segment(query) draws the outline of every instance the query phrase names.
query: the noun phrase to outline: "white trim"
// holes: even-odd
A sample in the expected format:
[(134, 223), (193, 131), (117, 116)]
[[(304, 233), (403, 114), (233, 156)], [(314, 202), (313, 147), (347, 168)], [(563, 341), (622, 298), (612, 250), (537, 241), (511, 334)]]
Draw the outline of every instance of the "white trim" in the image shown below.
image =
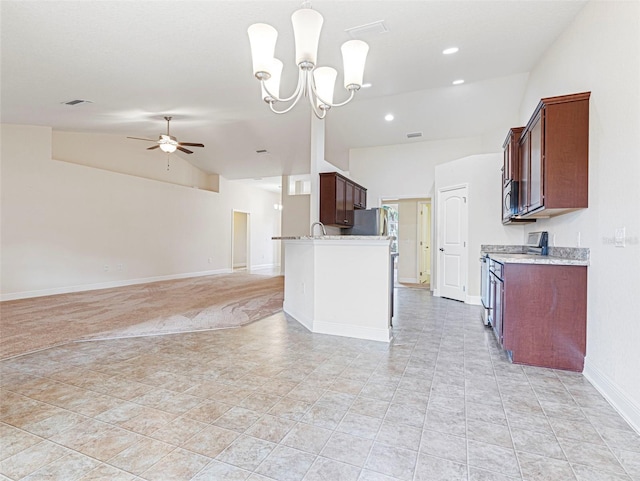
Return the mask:
[(481, 296), (473, 296), (467, 295), (464, 302), (467, 304), (476, 305), (482, 305), (481, 300)]
[(591, 383), (632, 427), (640, 434), (640, 405), (635, 401), (614, 382), (606, 375), (592, 364), (587, 357), (584, 367), (583, 374)]
[(390, 328), (384, 329), (359, 326), (343, 323), (320, 321), (316, 320), (313, 325), (313, 332), (319, 334), (325, 334), (362, 339), (389, 343), (392, 337)]
[(365, 238), (368, 236), (344, 236), (345, 239), (327, 238), (312, 238), (290, 239), (281, 239), (287, 244), (311, 244), (318, 247), (329, 246), (361, 246), (384, 245), (391, 245), (391, 239), (386, 237), (369, 236), (373, 238)]
[(417, 278), (398, 278), (397, 281), (399, 283), (405, 283), (418, 284), (419, 282)]
[(272, 264), (264, 264), (252, 265), (250, 271), (250, 272), (258, 270), (267, 269), (272, 269), (279, 268), (281, 264), (270, 263)]
[(215, 270), (205, 271), (143, 278), (104, 282), (100, 283), (53, 288), (33, 291), (25, 291), (0, 295), (0, 301), (5, 301), (62, 294), (72, 293), (119, 287), (163, 281), (220, 274), (232, 273), (231, 269), (226, 268)]
[(296, 313), (293, 309), (290, 308), (286, 300), (284, 300), (283, 305), (283, 311), (308, 330), (308, 331), (313, 332), (312, 325), (313, 327), (313, 319), (308, 318), (301, 314)]

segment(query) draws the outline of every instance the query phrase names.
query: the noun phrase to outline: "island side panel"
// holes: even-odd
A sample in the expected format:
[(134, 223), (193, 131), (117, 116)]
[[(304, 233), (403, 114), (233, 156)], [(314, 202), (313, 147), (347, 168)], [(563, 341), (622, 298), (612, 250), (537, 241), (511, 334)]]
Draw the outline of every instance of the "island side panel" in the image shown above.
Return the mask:
[(285, 261), (284, 294), (283, 310), (311, 331), (313, 331), (314, 305), (314, 268), (314, 246), (312, 241), (288, 240), (285, 243)]
[(391, 310), (390, 263), (390, 241), (316, 241), (315, 260), (315, 302), (313, 332), (338, 335), (378, 341), (389, 342), (391, 336), (390, 321)]

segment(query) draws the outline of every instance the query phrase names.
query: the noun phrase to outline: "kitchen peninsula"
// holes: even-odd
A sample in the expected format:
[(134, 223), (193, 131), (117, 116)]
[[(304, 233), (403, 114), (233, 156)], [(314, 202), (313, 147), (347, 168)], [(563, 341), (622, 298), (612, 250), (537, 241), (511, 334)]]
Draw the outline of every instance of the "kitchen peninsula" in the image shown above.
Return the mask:
[(393, 292), (392, 281), (390, 247), (393, 236), (354, 236), (324, 235), (320, 236), (276, 237), (272, 239), (284, 241), (285, 281), (283, 310), (312, 332), (387, 342), (391, 339), (392, 296)]

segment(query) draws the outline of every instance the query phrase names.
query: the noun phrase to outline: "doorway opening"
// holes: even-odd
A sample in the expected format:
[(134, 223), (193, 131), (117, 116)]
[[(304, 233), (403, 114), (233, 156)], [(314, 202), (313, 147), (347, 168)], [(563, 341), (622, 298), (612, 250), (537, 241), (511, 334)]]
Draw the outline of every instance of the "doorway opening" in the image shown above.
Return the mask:
[(418, 233), (419, 237), (418, 242), (418, 252), (419, 270), (418, 279), (420, 284), (426, 287), (430, 287), (431, 283), (431, 222), (432, 214), (430, 201), (418, 201)]
[[(394, 272), (399, 286), (418, 287), (430, 288), (431, 262), (431, 210), (431, 198), (382, 198), (381, 206), (392, 208), (395, 214), (390, 226), (393, 222), (395, 233), (388, 233), (396, 237), (394, 245), (398, 254), (395, 264), (396, 268)], [(423, 220), (420, 215), (426, 204), (429, 214), (421, 214), (429, 218)], [(426, 251), (426, 261), (422, 251)], [(425, 272), (429, 276), (425, 278)]]
[(249, 223), (250, 213), (239, 211), (233, 210), (232, 227), (232, 268), (234, 272), (236, 271), (249, 270), (250, 266), (249, 235)]

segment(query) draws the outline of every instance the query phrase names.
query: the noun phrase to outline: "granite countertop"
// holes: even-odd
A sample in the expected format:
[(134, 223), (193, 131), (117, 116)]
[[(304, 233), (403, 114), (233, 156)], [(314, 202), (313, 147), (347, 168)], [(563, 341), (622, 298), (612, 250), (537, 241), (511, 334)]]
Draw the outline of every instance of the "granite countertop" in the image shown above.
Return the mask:
[(481, 255), (488, 254), (492, 260), (502, 263), (538, 264), (557, 265), (565, 265), (588, 266), (590, 252), (588, 248), (549, 247), (549, 255), (543, 255), (529, 254), (527, 246), (511, 245), (481, 245)]
[(560, 257), (548, 255), (525, 254), (511, 253), (489, 253), (490, 258), (503, 264), (507, 263), (530, 264), (565, 265), (588, 266), (588, 260), (578, 259), (573, 259), (565, 257)]
[(365, 240), (392, 240), (396, 238), (393, 236), (376, 236), (354, 235), (320, 235), (316, 236), (292, 236), (272, 237), (272, 240), (347, 240), (347, 241), (351, 240), (355, 241), (356, 240), (360, 241)]

